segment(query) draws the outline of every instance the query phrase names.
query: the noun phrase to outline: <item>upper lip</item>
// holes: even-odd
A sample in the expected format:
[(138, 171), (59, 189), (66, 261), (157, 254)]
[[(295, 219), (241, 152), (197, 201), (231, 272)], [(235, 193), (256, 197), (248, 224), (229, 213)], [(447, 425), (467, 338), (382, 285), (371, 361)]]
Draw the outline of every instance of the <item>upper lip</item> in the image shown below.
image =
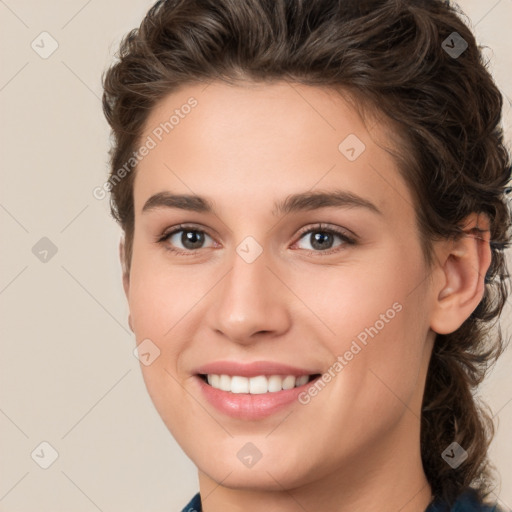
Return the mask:
[(201, 366), (195, 369), (194, 374), (209, 374), (251, 377), (261, 376), (282, 375), (292, 375), (297, 376), (319, 374), (321, 372), (305, 368), (300, 368), (271, 361), (256, 361), (248, 363), (243, 363), (231, 361), (216, 361)]

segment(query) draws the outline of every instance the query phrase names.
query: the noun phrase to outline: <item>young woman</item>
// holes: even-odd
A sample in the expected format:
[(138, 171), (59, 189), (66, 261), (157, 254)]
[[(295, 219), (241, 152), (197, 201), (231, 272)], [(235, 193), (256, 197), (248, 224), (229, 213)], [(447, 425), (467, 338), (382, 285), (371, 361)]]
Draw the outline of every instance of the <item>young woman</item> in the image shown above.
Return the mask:
[(111, 192), (112, 213), (125, 231), (120, 247), (124, 284), (146, 387), (166, 426), (199, 470), (199, 492), (183, 511), (392, 511), (493, 510), (499, 496), (486, 454), (494, 430), (488, 413), (476, 403), (473, 392), (505, 345), (499, 330), (490, 326), (500, 314), (508, 293), (504, 249), (510, 241), (510, 215), (505, 194), (511, 168), (500, 126), (502, 97), (482, 61), (474, 36), (448, 3), (437, 0), (173, 0), (157, 2), (121, 44), (119, 59), (104, 75), (104, 110), (113, 132), (110, 177), (104, 188)]

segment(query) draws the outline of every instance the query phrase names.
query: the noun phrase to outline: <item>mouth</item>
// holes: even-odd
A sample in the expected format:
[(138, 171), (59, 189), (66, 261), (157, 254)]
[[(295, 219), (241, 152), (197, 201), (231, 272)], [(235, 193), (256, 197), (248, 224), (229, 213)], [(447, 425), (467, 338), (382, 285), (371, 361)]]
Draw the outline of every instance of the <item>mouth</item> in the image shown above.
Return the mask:
[(301, 375), (260, 375), (249, 377), (239, 375), (213, 374), (209, 373), (196, 375), (208, 385), (215, 389), (236, 394), (250, 394), (255, 395), (260, 394), (275, 393), (304, 386), (317, 378), (321, 374)]
[(255, 421), (264, 419), (298, 403), (298, 397), (309, 386), (321, 376), (318, 367), (298, 367), (275, 361), (240, 361), (220, 360), (195, 368), (192, 372), (199, 391), (205, 400), (221, 413), (237, 420)]

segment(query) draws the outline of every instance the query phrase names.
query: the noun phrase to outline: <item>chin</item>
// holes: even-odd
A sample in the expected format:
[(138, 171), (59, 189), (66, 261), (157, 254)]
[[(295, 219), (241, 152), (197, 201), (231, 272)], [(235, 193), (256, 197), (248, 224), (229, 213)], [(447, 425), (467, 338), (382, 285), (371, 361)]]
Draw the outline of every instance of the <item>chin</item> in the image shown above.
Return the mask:
[(279, 491), (292, 489), (300, 485), (302, 479), (301, 475), (297, 475), (296, 470), (291, 467), (284, 471), (274, 468), (261, 467), (258, 471), (254, 468), (250, 469), (240, 467), (236, 465), (222, 465), (222, 470), (218, 465), (214, 468), (207, 467), (198, 469), (217, 483), (222, 483), (222, 486), (232, 489), (250, 491)]

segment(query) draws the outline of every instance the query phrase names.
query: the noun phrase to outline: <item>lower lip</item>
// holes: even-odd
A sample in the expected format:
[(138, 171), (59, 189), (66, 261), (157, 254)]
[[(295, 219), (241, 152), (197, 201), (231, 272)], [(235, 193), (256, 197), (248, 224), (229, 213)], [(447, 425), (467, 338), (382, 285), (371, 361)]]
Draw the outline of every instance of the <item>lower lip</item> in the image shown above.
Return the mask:
[(257, 420), (267, 417), (280, 411), (294, 402), (298, 401), (298, 395), (316, 382), (316, 378), (304, 385), (285, 390), (260, 394), (238, 393), (234, 393), (220, 390), (208, 385), (201, 377), (195, 376), (198, 382), (201, 390), (208, 401), (217, 409), (221, 412), (235, 418), (245, 420)]

